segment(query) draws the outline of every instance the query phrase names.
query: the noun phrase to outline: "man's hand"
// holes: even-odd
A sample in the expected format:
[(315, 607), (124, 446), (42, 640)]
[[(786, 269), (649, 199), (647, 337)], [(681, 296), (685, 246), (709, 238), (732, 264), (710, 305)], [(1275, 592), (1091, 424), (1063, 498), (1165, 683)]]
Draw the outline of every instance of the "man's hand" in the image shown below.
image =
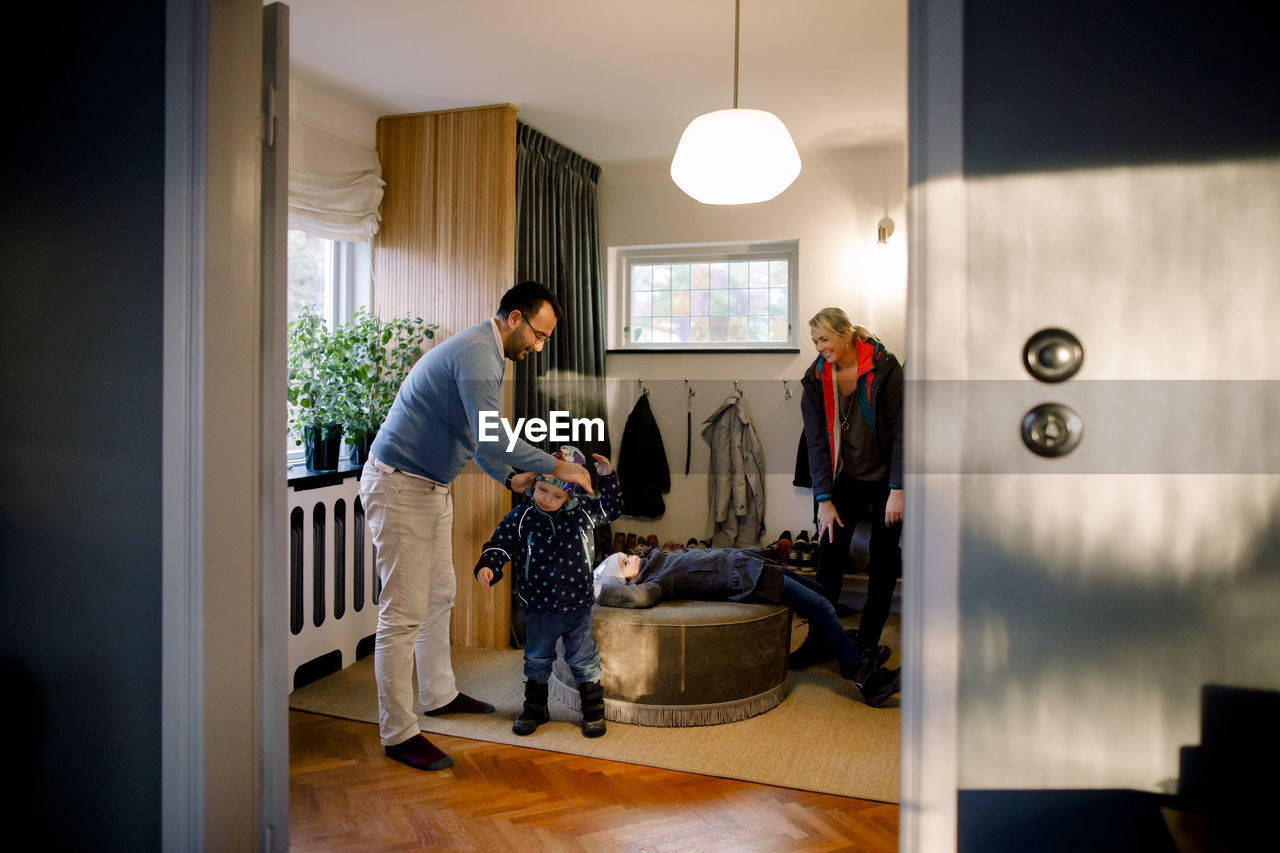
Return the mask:
[(903, 520), (904, 511), (904, 493), (902, 489), (891, 489), (887, 501), (885, 511), (885, 526), (891, 526)]
[(592, 492), (592, 483), (590, 475), (586, 467), (556, 459), (553, 475), (564, 482), (571, 482), (577, 484), (588, 494)]
[(611, 473), (611, 464), (608, 458), (599, 454), (591, 454), (596, 461), (595, 469), (600, 476), (605, 476)]
[(477, 581), (484, 587), (490, 587), (493, 581), (494, 574), (491, 568), (484, 567), (477, 572), (476, 577)]
[(818, 505), (818, 517), (817, 540), (820, 544), (826, 536), (826, 541), (834, 542), (834, 525), (844, 526), (831, 500), (823, 500)]

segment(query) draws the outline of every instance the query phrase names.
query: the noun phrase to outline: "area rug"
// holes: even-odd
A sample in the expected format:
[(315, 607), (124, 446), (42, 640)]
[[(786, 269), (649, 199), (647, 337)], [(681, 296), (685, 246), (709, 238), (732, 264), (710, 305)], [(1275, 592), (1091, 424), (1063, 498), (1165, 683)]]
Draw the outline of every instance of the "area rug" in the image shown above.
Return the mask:
[[(573, 754), (891, 803), (898, 803), (900, 713), (896, 696), (882, 708), (869, 708), (858, 699), (856, 687), (840, 677), (832, 663), (789, 674), (787, 697), (774, 709), (746, 720), (721, 725), (674, 728), (638, 726), (609, 722), (607, 735), (593, 740), (581, 736), (578, 714), (552, 698), (550, 705), (552, 721), (525, 738), (511, 733), (511, 723), (521, 709), (523, 698), (522, 653), (518, 650), (493, 650), (453, 647), (452, 659), (459, 690), (495, 704), (494, 715), (419, 716), (423, 731)], [(377, 703), (371, 655), (338, 672), (295, 690), (290, 696), (290, 708), (377, 724)], [(897, 647), (897, 618), (892, 619), (882, 641)], [(797, 644), (805, 629), (798, 624), (792, 641)]]

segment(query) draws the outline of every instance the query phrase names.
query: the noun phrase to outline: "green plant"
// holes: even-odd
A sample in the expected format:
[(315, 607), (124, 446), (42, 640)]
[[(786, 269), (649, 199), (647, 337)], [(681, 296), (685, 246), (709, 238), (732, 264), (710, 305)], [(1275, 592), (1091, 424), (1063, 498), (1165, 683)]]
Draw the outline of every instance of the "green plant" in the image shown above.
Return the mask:
[(434, 338), (438, 324), (427, 324), (421, 317), (380, 320), (361, 307), (350, 322), (341, 327), (336, 333), (345, 337), (348, 357), (348, 380), (343, 397), (343, 420), (346, 443), (356, 445), (376, 432), (389, 412), (400, 386), (417, 360), (422, 356), (424, 341)]
[(345, 403), (350, 345), (347, 335), (329, 331), (323, 318), (310, 306), (302, 309), (298, 317), (288, 323), (287, 395), (289, 406), (288, 428), (296, 444), (301, 444), (305, 427), (341, 423), (347, 410)]

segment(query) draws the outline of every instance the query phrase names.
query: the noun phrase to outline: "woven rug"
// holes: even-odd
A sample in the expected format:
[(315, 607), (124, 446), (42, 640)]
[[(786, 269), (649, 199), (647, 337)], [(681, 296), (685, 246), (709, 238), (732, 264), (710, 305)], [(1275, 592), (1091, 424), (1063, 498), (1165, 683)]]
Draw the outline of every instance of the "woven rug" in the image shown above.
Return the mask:
[[(717, 776), (885, 802), (898, 803), (900, 696), (880, 708), (868, 708), (857, 696), (857, 687), (841, 678), (832, 663), (788, 674), (787, 697), (774, 709), (740, 722), (709, 726), (667, 728), (609, 723), (606, 735), (593, 740), (581, 736), (578, 714), (553, 698), (550, 704), (551, 721), (526, 738), (512, 734), (511, 723), (521, 709), (523, 698), (522, 653), (518, 650), (490, 650), (455, 647), (451, 655), (459, 690), (495, 705), (494, 715), (419, 716), (423, 731)], [(290, 696), (290, 708), (377, 724), (377, 703), (371, 655), (342, 670), (296, 690)], [(898, 621), (894, 616), (881, 641), (898, 648)], [(798, 622), (793, 632), (793, 645), (801, 640), (806, 629)], [(897, 653), (889, 665), (897, 666)]]

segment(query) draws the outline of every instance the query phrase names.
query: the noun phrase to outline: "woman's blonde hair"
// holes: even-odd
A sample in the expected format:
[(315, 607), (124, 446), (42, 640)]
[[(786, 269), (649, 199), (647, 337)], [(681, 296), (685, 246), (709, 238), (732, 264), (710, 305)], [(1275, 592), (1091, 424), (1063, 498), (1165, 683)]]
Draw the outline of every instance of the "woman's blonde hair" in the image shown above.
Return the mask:
[(862, 341), (877, 340), (876, 336), (863, 326), (852, 324), (844, 310), (836, 307), (826, 307), (821, 310), (809, 320), (809, 326), (814, 329), (824, 329), (838, 336)]

